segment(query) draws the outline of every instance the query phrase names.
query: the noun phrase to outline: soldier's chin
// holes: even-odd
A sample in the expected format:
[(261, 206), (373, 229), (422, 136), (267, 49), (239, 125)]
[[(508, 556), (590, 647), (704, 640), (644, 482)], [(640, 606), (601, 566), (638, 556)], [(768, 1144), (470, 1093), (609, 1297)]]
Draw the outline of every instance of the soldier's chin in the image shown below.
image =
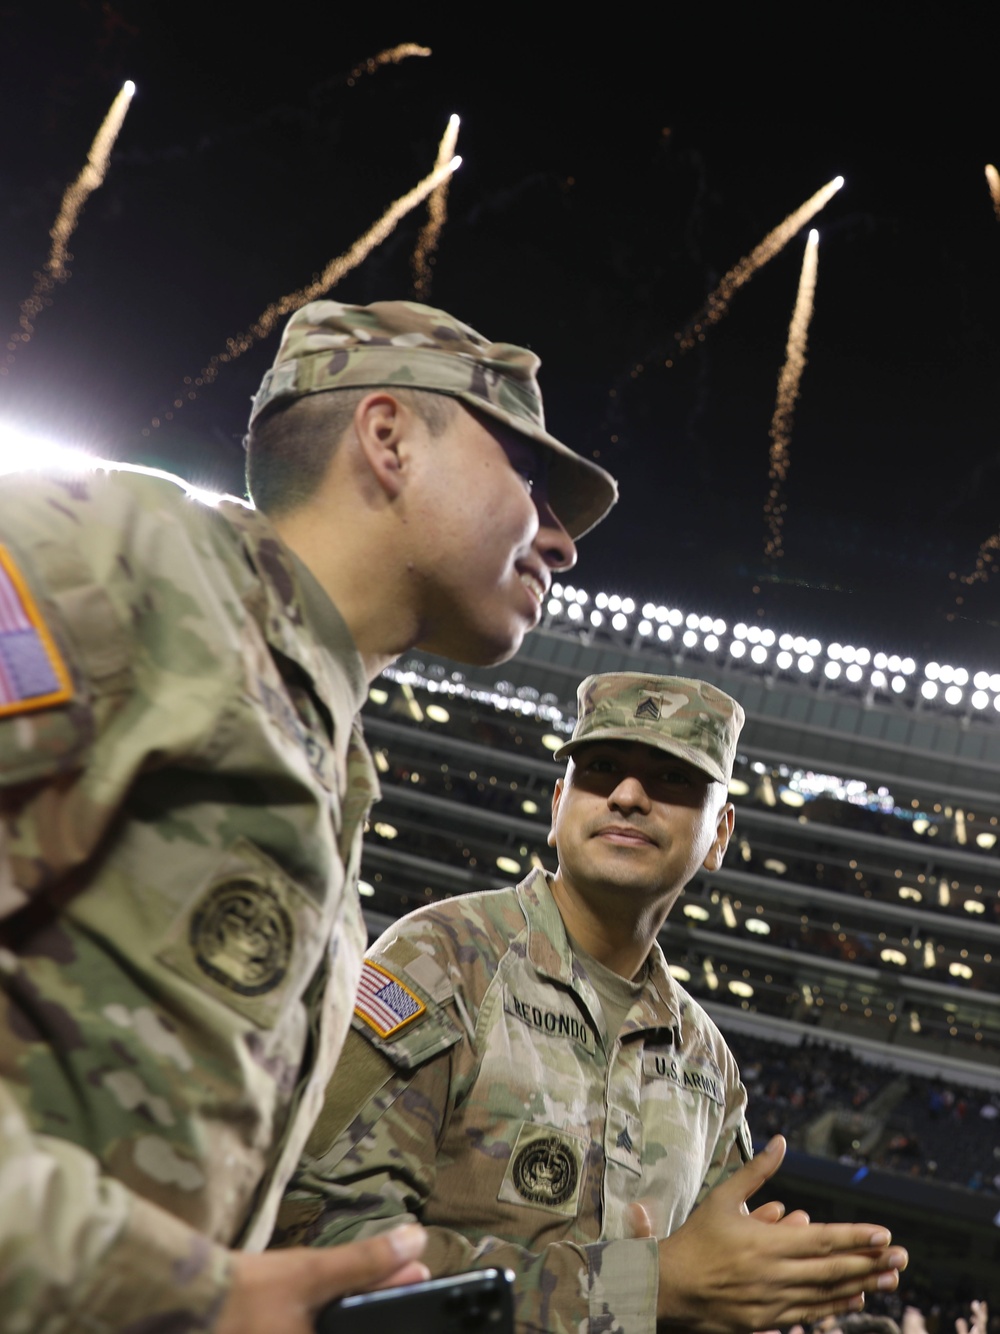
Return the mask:
[(503, 635), (498, 631), (495, 635), (484, 634), (474, 635), (467, 633), (463, 635), (447, 633), (429, 636), (417, 643), (415, 647), (455, 661), (475, 666), (491, 666), (507, 661), (517, 653), (525, 634), (523, 629)]

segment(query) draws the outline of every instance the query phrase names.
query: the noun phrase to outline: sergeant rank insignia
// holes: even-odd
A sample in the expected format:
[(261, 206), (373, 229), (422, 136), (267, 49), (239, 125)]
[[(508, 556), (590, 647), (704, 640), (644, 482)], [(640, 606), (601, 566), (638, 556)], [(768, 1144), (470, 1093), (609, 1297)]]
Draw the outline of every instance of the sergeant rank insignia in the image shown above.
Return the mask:
[(652, 695), (645, 695), (639, 702), (635, 710), (634, 717), (655, 721), (660, 718), (660, 705), (658, 699)]

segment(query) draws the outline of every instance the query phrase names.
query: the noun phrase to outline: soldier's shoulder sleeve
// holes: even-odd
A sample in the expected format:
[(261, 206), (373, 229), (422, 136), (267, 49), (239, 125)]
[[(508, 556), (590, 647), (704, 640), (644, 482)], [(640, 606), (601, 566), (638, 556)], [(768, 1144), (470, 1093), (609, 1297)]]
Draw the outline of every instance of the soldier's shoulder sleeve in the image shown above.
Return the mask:
[(227, 1292), (230, 1279), (230, 1254), (154, 1204), (131, 1194), (121, 1183), (101, 1175), (98, 1163), (85, 1150), (67, 1141), (32, 1133), (4, 1084), (0, 1080), (0, 1334), (18, 1334), (43, 1329), (52, 1334), (68, 1334), (77, 1329), (117, 1329), (164, 1321), (172, 1327), (207, 1329)]

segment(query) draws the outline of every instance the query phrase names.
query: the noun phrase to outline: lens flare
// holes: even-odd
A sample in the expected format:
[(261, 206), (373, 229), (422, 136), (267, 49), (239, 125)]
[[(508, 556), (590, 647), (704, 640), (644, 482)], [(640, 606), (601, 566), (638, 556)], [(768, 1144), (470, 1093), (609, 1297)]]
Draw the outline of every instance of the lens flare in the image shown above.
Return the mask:
[[(412, 259), (413, 283), (414, 293), (418, 300), (426, 301), (430, 294), (434, 257), (443, 227), (447, 219), (447, 197), (450, 180), (450, 174), (431, 193), (428, 200), (427, 219), (418, 236)], [(439, 145), (435, 169), (440, 169), (451, 160), (455, 152), (460, 121), (458, 116), (453, 113)]]
[[(844, 177), (838, 176), (818, 191), (767, 235), (761, 243), (726, 274), (711, 295), (701, 313), (682, 331), (675, 334), (677, 352), (683, 353), (704, 339), (706, 331), (723, 318), (735, 293), (750, 280), (753, 274), (778, 254), (811, 219), (822, 209), (844, 184)], [(667, 360), (667, 367), (671, 366), (673, 361)]]
[(59, 211), (50, 233), (52, 244), (49, 256), (42, 270), (35, 274), (35, 283), (31, 293), (22, 303), (18, 329), (8, 338), (6, 362), (0, 366), (0, 375), (8, 374), (18, 350), (29, 342), (35, 330), (35, 322), (43, 308), (52, 304), (52, 292), (56, 284), (65, 284), (70, 276), (69, 264), (72, 259), (68, 245), (88, 197), (103, 183), (109, 166), (111, 153), (135, 91), (135, 83), (127, 81), (114, 100), (91, 145), (86, 162), (79, 175), (64, 192)]
[(1000, 174), (992, 164), (987, 164), (985, 168), (985, 173), (997, 220), (1000, 221)]
[(142, 434), (147, 435), (197, 396), (197, 390), (214, 383), (222, 366), (236, 360), (253, 346), (258, 340), (267, 336), (282, 318), (324, 295), (344, 276), (359, 265), (371, 252), (388, 237), (402, 218), (420, 204), (439, 184), (448, 179), (461, 163), (461, 157), (455, 156), (442, 165), (437, 166), (412, 189), (394, 201), (380, 218), (343, 254), (329, 261), (319, 277), (305, 287), (289, 294), (268, 306), (250, 328), (227, 339), (225, 350), (213, 356), (197, 377), (187, 377), (182, 388), (175, 395), (170, 408), (154, 417)]
[(786, 504), (781, 495), (788, 474), (790, 445), (795, 406), (806, 361), (808, 331), (813, 311), (818, 262), (818, 232), (813, 228), (809, 234), (804, 254), (797, 295), (787, 339), (785, 360), (779, 376), (775, 408), (770, 429), (771, 442), (769, 475), (770, 487), (764, 506), (764, 518), (768, 531), (764, 545), (765, 558), (777, 559), (783, 556), (782, 529)]

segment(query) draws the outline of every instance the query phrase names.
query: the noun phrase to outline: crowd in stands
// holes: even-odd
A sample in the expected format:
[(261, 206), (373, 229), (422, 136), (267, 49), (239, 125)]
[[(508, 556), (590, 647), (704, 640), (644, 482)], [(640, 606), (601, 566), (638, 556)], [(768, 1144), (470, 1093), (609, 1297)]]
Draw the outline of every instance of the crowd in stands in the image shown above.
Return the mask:
[(763, 1142), (776, 1133), (784, 1134), (792, 1147), (863, 1166), (944, 1182), (970, 1190), (1000, 1193), (1000, 1093), (956, 1087), (942, 1080), (901, 1073), (886, 1066), (863, 1063), (843, 1049), (812, 1041), (797, 1046), (729, 1033), (749, 1095), (749, 1119), (754, 1138)]

